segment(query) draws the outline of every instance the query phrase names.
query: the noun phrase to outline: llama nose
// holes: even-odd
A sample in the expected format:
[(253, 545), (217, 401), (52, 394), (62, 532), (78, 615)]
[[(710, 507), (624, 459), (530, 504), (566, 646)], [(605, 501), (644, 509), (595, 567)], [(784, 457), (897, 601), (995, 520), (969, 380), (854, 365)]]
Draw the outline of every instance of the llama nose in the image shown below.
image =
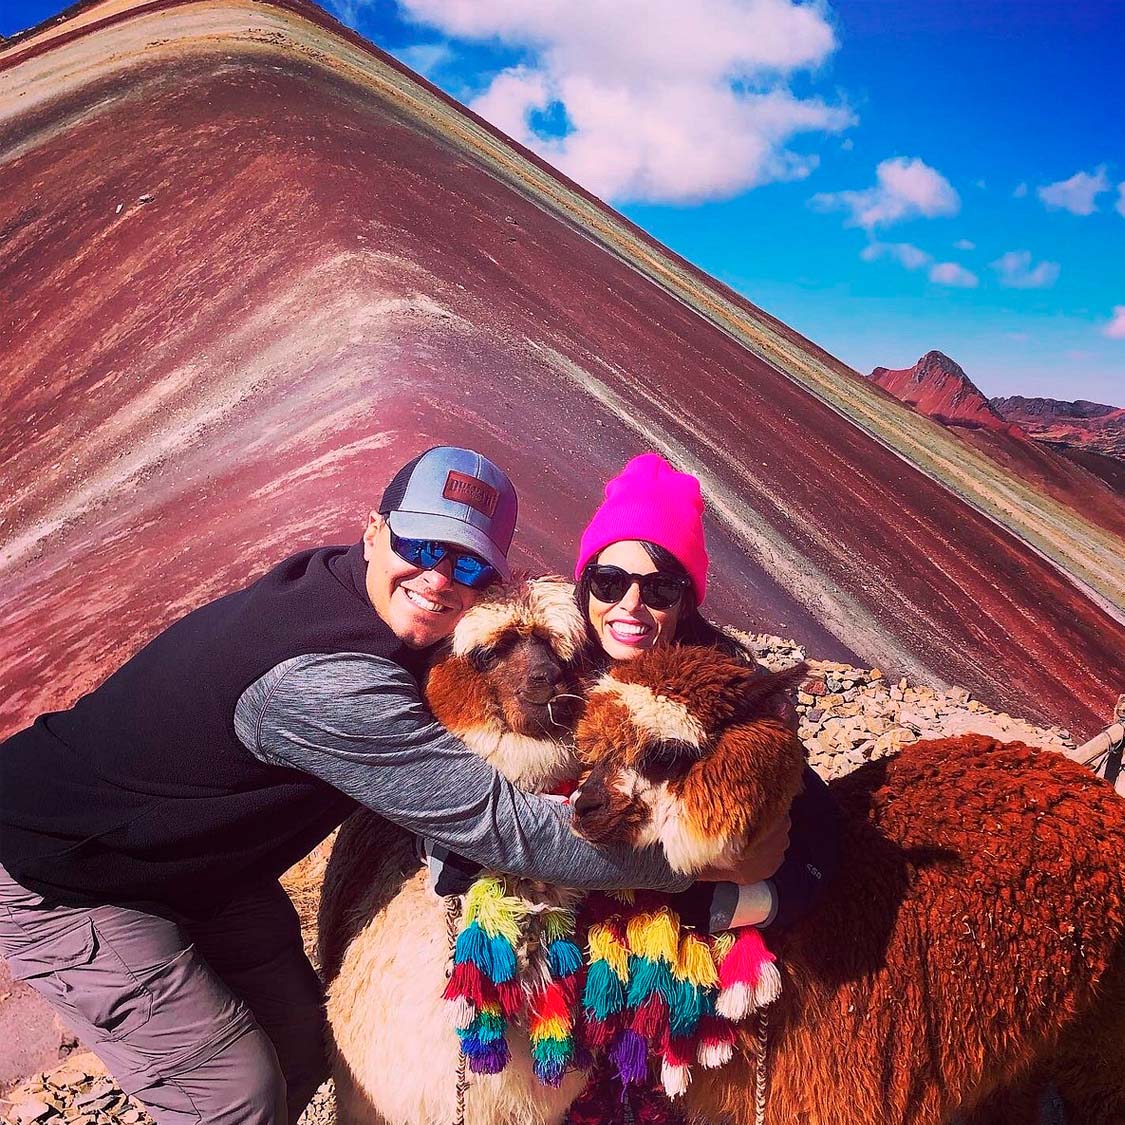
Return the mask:
[(562, 680), (562, 670), (552, 665), (541, 665), (533, 670), (529, 676), (529, 682), (536, 685), (554, 687)]
[(580, 817), (595, 812), (604, 806), (604, 797), (596, 790), (580, 789), (572, 801), (572, 806), (576, 815)]

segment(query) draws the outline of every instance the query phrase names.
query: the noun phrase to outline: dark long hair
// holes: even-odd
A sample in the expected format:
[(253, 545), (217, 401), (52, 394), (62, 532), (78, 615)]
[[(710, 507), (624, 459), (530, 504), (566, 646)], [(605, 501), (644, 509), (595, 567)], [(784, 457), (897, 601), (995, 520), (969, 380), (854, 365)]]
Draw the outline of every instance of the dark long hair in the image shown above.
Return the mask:
[[(673, 643), (712, 648), (746, 663), (755, 664), (755, 656), (744, 644), (702, 616), (695, 595), (694, 585), (688, 584), (682, 593), (676, 630), (672, 638)], [(589, 619), (590, 575), (591, 566), (598, 560), (596, 555), (584, 569), (576, 587), (576, 600), (583, 617), (596, 664), (603, 665), (609, 662)], [(674, 555), (665, 548), (649, 541), (639, 541), (658, 570), (679, 577), (690, 578), (686, 569)]]

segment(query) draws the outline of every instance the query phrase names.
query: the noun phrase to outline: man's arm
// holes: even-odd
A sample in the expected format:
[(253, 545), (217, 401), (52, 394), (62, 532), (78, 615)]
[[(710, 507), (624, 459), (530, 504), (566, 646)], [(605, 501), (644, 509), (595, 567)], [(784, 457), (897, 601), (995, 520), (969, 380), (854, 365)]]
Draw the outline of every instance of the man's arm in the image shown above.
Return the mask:
[(681, 891), (690, 881), (673, 872), (658, 849), (596, 848), (571, 833), (569, 809), (518, 789), (432, 719), (408, 673), (393, 662), (363, 654), (312, 654), (285, 661), (246, 689), (235, 710), (235, 729), (242, 743), (261, 761), (313, 774), (400, 826), (426, 837), (489, 868), (560, 885), (591, 889), (646, 888)]

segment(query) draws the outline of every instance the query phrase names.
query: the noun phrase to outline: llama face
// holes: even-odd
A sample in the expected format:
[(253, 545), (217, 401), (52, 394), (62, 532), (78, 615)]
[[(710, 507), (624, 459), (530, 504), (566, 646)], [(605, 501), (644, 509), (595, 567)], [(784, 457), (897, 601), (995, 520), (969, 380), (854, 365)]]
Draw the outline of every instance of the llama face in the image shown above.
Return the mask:
[(662, 655), (655, 652), (616, 668), (592, 690), (576, 736), (579, 755), (588, 769), (574, 803), (574, 830), (595, 843), (659, 844), (673, 867), (688, 874), (709, 866), (726, 866), (786, 809), (798, 787), (804, 755), (794, 733), (776, 718), (776, 698), (803, 675), (804, 669), (756, 679), (753, 671), (708, 649), (672, 648)]
[(562, 579), (544, 578), (526, 581), (473, 608), (461, 621), (454, 634), (451, 657), (432, 669), (425, 692), (435, 717), (511, 780), (533, 790), (552, 785), (578, 774), (571, 735), (583, 702), (579, 694), (579, 674), (585, 641), (585, 626), (573, 600), (572, 587)]

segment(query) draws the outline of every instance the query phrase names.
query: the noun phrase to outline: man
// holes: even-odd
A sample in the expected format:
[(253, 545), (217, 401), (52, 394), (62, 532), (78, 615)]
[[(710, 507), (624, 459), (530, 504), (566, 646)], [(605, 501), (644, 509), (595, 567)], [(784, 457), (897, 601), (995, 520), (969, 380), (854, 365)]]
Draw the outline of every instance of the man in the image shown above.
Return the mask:
[(277, 877), (325, 837), (360, 802), (398, 824), (487, 867), (571, 886), (683, 888), (659, 854), (596, 850), (570, 833), (567, 810), (517, 790), (433, 721), (419, 698), (418, 681), (430, 653), (493, 581), (505, 579), (518, 502), (510, 482), (494, 464), (470, 450), (439, 446), (410, 461), (390, 482), (358, 545), (302, 551), (244, 588), (199, 608), (167, 629), (68, 711), (45, 715), (0, 746), (0, 943), (15, 973), (47, 998), (161, 1125), (294, 1122), (325, 1075), (321, 984), (302, 951), (298, 921)]

